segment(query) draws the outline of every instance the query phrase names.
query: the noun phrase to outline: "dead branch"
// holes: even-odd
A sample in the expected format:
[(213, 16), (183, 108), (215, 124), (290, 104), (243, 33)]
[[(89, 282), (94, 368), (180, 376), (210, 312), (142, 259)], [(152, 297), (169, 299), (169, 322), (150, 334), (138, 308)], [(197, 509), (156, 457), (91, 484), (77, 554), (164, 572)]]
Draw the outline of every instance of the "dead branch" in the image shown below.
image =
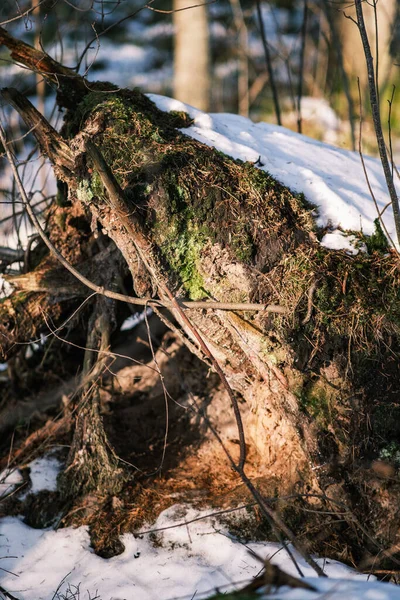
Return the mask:
[[(370, 195), (374, 203), (377, 213), (379, 221), (384, 232), (387, 238), (397, 255), (400, 257), (399, 252), (387, 228), (382, 216), (383, 212), (381, 212), (373, 190), (370, 181), (364, 158), (362, 147), (362, 139), (363, 117), (362, 103), (360, 83), (358, 78), (359, 109), (360, 113), (360, 122), (358, 144), (358, 150), (364, 174), (365, 179), (367, 184)], [(388, 205), (392, 204), (393, 205), (391, 201)]]
[(76, 101), (77, 94), (85, 94), (87, 90), (84, 79), (74, 71), (62, 65), (53, 59), (46, 53), (41, 50), (37, 49), (14, 37), (2, 27), (0, 27), (0, 45), (6, 46), (11, 52), (11, 58), (36, 73), (40, 73), (51, 83), (56, 85), (57, 89), (69, 90), (74, 92), (70, 99)]
[(0, 593), (6, 598), (10, 600), (19, 600), (18, 598), (6, 590), (4, 587), (0, 586)]
[(249, 554), (254, 557), (263, 564), (264, 570), (262, 574), (254, 579), (251, 583), (244, 587), (240, 592), (255, 592), (266, 586), (272, 586), (277, 588), (285, 586), (292, 588), (305, 589), (311, 591), (317, 592), (317, 588), (302, 580), (292, 576), (285, 572), (276, 565), (274, 565), (268, 560), (262, 558), (253, 551)]
[(27, 126), (34, 134), (39, 144), (41, 149), (53, 163), (57, 167), (67, 170), (67, 173), (74, 170), (74, 157), (68, 145), (58, 133), (24, 95), (13, 88), (3, 88), (1, 91), (3, 98), (14, 107), (21, 116)]

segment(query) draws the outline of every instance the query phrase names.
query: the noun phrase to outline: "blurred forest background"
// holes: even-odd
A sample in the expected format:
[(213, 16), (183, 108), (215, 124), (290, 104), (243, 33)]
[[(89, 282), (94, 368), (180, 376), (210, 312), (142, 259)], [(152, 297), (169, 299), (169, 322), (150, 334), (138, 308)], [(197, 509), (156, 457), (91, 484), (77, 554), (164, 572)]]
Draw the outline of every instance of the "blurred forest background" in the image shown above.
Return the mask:
[[(153, 92), (174, 97), (211, 112), (233, 112), (259, 120), (281, 120), (283, 125), (323, 139), (328, 135), (336, 143), (352, 145), (349, 122), (358, 116), (357, 76), (364, 91), (366, 80), (365, 60), (356, 25), (351, 20), (355, 10), (351, 2), (340, 0), (214, 0), (203, 4), (194, 0), (150, 0), (146, 5), (137, 0), (78, 0), (74, 1), (34, 0), (23, 2), (3, 0), (0, 9), (0, 20), (12, 34), (40, 47), (61, 62), (87, 74), (90, 80), (107, 79), (122, 87), (137, 87), (146, 92)], [(363, 5), (375, 58), (379, 63), (380, 90), (390, 97), (392, 85), (398, 83), (400, 58), (399, 1), (395, 0), (374, 0)], [(1, 49), (3, 87), (23, 78), (26, 89), (36, 90), (32, 75), (14, 66), (8, 66), (8, 51)], [(38, 83), (38, 92), (47, 96), (51, 91)], [(392, 110), (392, 126), (397, 127), (397, 112)], [(375, 33), (376, 25), (379, 31), (377, 43)]]

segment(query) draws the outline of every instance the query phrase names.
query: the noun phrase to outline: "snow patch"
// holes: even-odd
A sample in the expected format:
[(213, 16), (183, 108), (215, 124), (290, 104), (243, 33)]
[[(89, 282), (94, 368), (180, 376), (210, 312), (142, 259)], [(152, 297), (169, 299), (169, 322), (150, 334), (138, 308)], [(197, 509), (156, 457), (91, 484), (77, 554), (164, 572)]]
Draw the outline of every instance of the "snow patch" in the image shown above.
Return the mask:
[[(254, 123), (245, 117), (227, 114), (207, 114), (182, 102), (150, 93), (149, 98), (163, 111), (186, 111), (194, 121), (192, 127), (181, 129), (183, 133), (242, 161), (256, 162), (260, 157), (262, 169), (295, 192), (303, 192), (308, 200), (318, 207), (317, 225), (323, 227), (330, 225), (335, 229), (361, 231), (369, 236), (375, 231), (374, 221), (377, 217), (377, 212), (370, 195), (358, 153), (349, 151), (323, 143), (276, 125), (262, 122)], [(382, 168), (379, 160), (365, 156), (364, 159), (370, 182), (381, 212), (389, 200)], [(385, 211), (383, 217), (385, 224), (392, 239), (396, 240), (392, 209), (390, 205)], [(344, 235), (335, 239), (336, 249), (349, 250), (349, 240)], [(325, 236), (322, 245), (334, 243), (332, 238)]]
[(341, 231), (335, 230), (336, 231), (329, 232), (324, 235), (321, 241), (322, 245), (327, 248), (336, 250), (343, 249), (349, 254), (353, 255), (357, 255), (360, 250), (366, 251), (366, 246), (362, 243), (353, 235), (347, 235)]
[[(63, 579), (60, 595), (70, 587), (79, 586), (81, 594), (96, 594), (103, 600), (121, 600), (133, 597), (137, 600), (166, 600), (179, 597), (205, 598), (219, 588), (222, 592), (239, 589), (257, 575), (261, 565), (247, 550), (252, 550), (262, 557), (267, 558), (290, 574), (297, 576), (296, 570), (287, 554), (278, 544), (255, 542), (244, 545), (230, 535), (227, 526), (207, 512), (176, 505), (161, 513), (152, 529), (172, 527), (156, 533), (158, 544), (154, 546), (145, 531), (140, 535), (125, 534), (122, 538), (126, 549), (121, 555), (104, 560), (93, 553), (87, 528), (68, 528), (55, 531), (31, 529), (16, 517), (3, 518), (0, 523), (0, 534), (2, 542), (2, 567), (12, 572), (0, 571), (0, 582), (3, 587), (23, 600), (50, 600)], [(329, 594), (330, 600), (400, 600), (400, 588), (378, 582), (335, 561), (323, 560), (318, 561), (330, 578), (326, 579), (316, 578), (314, 572), (296, 552), (291, 549), (308, 582), (315, 586), (321, 594)], [(301, 590), (291, 590), (285, 587), (270, 597), (291, 600), (315, 600), (319, 595)], [(192, 522), (199, 517), (203, 517), (201, 521)]]
[(7, 495), (14, 490), (15, 487), (23, 482), (23, 478), (20, 472), (16, 469), (6, 469), (0, 473), (0, 498)]
[(152, 308), (147, 308), (145, 311), (139, 312), (132, 315), (126, 318), (123, 322), (120, 328), (120, 331), (126, 331), (130, 330), (134, 328), (145, 320), (145, 316), (150, 317), (153, 313)]
[(42, 457), (34, 460), (28, 465), (30, 469), (31, 488), (30, 488), (29, 493), (35, 494), (41, 491), (47, 490), (48, 491), (56, 491), (57, 487), (57, 477), (61, 468), (61, 464), (59, 460), (54, 457), (48, 456), (46, 457)]

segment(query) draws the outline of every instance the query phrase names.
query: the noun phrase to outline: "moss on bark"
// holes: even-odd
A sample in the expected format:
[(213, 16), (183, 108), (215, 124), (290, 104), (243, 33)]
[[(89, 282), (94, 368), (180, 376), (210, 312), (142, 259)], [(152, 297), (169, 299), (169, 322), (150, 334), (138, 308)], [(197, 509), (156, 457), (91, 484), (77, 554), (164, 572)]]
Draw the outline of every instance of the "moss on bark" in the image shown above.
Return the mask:
[[(288, 316), (271, 317), (263, 314), (244, 314), (240, 317), (258, 335), (258, 358), (270, 368), (272, 364), (293, 386), (292, 391), (298, 399), (300, 410), (324, 432), (333, 429), (336, 447), (346, 447), (340, 430), (342, 421), (337, 415), (350, 411), (373, 397), (374, 389), (365, 390), (362, 379), (373, 363), (379, 363), (382, 374), (378, 381), (383, 385), (388, 346), (398, 345), (400, 318), (399, 273), (395, 257), (374, 251), (354, 257), (322, 248), (316, 240), (315, 209), (301, 194), (296, 195), (252, 164), (237, 161), (186, 136), (176, 128), (190, 126), (190, 119), (183, 114), (166, 114), (155, 107), (146, 97), (135, 91), (123, 90), (114, 94), (89, 93), (66, 124), (65, 131), (72, 136), (80, 131), (92, 132), (94, 140), (124, 191), (127, 206), (138, 215), (174, 291), (194, 299), (211, 298), (222, 301), (278, 302), (288, 308)], [(85, 188), (87, 204), (107, 203), (107, 194), (96, 171), (88, 164), (79, 188)], [(391, 393), (388, 385), (383, 391), (383, 403)], [(228, 317), (219, 321), (223, 327)], [(344, 419), (351, 428), (351, 419)], [(348, 397), (356, 398), (354, 405)]]

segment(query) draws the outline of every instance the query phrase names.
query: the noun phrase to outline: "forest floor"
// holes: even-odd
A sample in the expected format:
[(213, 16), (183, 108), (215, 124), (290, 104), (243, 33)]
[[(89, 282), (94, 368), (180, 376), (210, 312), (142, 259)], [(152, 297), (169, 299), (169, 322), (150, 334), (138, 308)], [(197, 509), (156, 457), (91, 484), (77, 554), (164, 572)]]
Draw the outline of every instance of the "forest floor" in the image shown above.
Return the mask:
[[(131, 464), (132, 477), (122, 494), (105, 501), (94, 494), (86, 496), (70, 513), (58, 503), (57, 478), (67, 454), (63, 444), (63, 421), (36, 414), (30, 426), (32, 432), (24, 446), (22, 431), (16, 431), (15, 444), (21, 448), (17, 469), (5, 469), (2, 475), (0, 507), (0, 586), (18, 600), (134, 600), (207, 598), (219, 591), (222, 595), (239, 590), (254, 579), (262, 570), (260, 559), (269, 559), (287, 573), (299, 577), (299, 571), (316, 592), (284, 587), (265, 590), (265, 598), (295, 600), (347, 599), (400, 600), (400, 590), (397, 586), (380, 582), (372, 573), (373, 565), (360, 572), (332, 559), (316, 559), (329, 579), (318, 579), (312, 569), (290, 545), (296, 566), (281, 543), (267, 541), (275, 538), (237, 476), (229, 467), (223, 455), (207, 454), (207, 444), (199, 444), (204, 431), (185, 414), (186, 399), (181, 387), (183, 373), (186, 388), (200, 401), (210, 402), (222, 393), (215, 378), (207, 375), (206, 368), (150, 317), (149, 325), (165, 342), (156, 352), (156, 361), (163, 375), (163, 383), (175, 402), (170, 402), (168, 439), (165, 443), (165, 400), (159, 374), (152, 369), (121, 358), (113, 366), (113, 394), (109, 383), (102, 389), (103, 417), (107, 433), (119, 456)], [(129, 353), (127, 340), (118, 353), (149, 358), (146, 326), (142, 323), (124, 334), (135, 340)], [(330, 523), (328, 515), (312, 529), (295, 532), (322, 541)], [(349, 561), (345, 538), (337, 539), (334, 554)], [(291, 499), (269, 497), (276, 507), (286, 508)], [(257, 481), (259, 488), (273, 496), (271, 482)], [(54, 424), (62, 427), (55, 436), (51, 428)], [(155, 365), (150, 357), (148, 365)]]

